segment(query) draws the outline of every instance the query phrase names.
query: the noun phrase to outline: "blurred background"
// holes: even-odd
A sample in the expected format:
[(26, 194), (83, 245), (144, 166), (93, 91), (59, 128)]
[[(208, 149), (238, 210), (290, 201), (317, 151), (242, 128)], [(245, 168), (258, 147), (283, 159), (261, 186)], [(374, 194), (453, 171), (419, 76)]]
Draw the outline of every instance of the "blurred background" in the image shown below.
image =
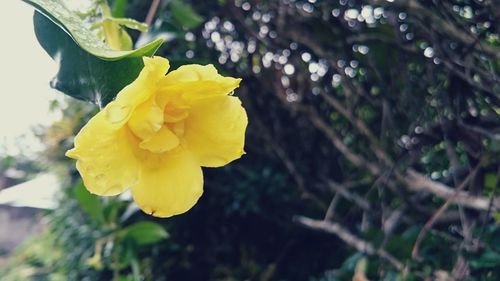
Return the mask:
[(0, 44), (2, 59), (2, 90), (4, 94), (0, 109), (0, 281), (8, 280), (296, 280), (319, 281), (342, 280), (500, 280), (500, 203), (498, 184), (500, 165), (500, 6), (493, 0), (338, 0), (190, 0), (115, 0), (109, 2), (115, 17), (127, 16), (151, 24), (149, 33), (129, 32), (139, 46), (161, 36), (166, 41), (157, 54), (170, 58), (173, 70), (184, 63), (215, 64), (221, 73), (244, 79), (234, 94), (241, 98), (249, 116), (245, 157), (221, 169), (204, 169), (206, 191), (196, 206), (188, 213), (168, 219), (156, 219), (139, 212), (127, 197), (101, 199), (86, 193), (72, 162), (64, 156), (76, 133), (98, 109), (90, 104), (64, 97), (48, 86), (58, 67), (35, 41), (32, 24), (33, 9), (20, 1), (8, 1), (0, 19), (3, 38), (15, 38)]

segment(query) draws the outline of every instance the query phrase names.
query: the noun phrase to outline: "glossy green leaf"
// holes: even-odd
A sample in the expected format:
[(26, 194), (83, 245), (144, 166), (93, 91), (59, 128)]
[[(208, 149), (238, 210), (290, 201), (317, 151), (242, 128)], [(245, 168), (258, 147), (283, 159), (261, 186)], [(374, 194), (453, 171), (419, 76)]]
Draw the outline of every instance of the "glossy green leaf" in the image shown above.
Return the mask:
[(172, 0), (170, 4), (170, 8), (173, 16), (176, 21), (182, 25), (182, 27), (189, 29), (194, 28), (201, 24), (204, 20), (190, 5), (183, 2), (179, 0)]
[(22, 0), (25, 2), (33, 6), (40, 12), (49, 18), (67, 33), (81, 48), (90, 53), (105, 60), (117, 60), (129, 57), (139, 57), (151, 55), (159, 48), (163, 41), (158, 39), (138, 49), (129, 51), (121, 51), (113, 50), (94, 34), (77, 13), (68, 9), (62, 0)]
[(122, 234), (125, 238), (129, 238), (134, 240), (138, 245), (145, 245), (155, 243), (167, 238), (168, 238), (168, 234), (162, 226), (156, 223), (152, 222), (139, 222), (127, 227), (122, 230)]
[[(131, 83), (138, 75), (143, 66), (142, 57), (124, 57), (118, 60), (111, 61), (107, 60), (103, 60), (85, 51), (81, 48), (59, 27), (46, 17), (39, 13), (35, 13), (34, 20), (35, 32), (39, 42), (52, 58), (60, 64), (58, 72), (56, 76), (51, 82), (52, 87), (72, 97), (87, 101), (90, 101), (102, 107), (112, 100), (122, 88)], [(146, 55), (152, 55), (154, 51), (143, 54)]]

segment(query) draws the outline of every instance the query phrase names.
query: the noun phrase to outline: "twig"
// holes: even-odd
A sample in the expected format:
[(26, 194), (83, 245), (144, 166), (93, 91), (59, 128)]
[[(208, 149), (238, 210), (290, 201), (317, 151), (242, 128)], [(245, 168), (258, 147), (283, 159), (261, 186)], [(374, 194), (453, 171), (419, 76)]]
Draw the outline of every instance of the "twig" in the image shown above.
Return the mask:
[(376, 165), (364, 159), (360, 156), (352, 152), (343, 142), (339, 137), (337, 133), (319, 116), (315, 109), (311, 108), (309, 118), (312, 124), (325, 134), (331, 141), (334, 146), (351, 162), (355, 165), (366, 169), (374, 175), (380, 174), (380, 168)]
[[(454, 189), (442, 183), (430, 179), (412, 169), (408, 169), (406, 172), (394, 171), (394, 174), (398, 180), (406, 185), (408, 189), (417, 192), (423, 191), (431, 193), (434, 195), (447, 200), (452, 196), (451, 203), (462, 205), (467, 207), (483, 211), (488, 210), (490, 203), (490, 199), (485, 197), (473, 196), (466, 192), (461, 191), (456, 194)], [(318, 114), (313, 107), (309, 111), (309, 118), (312, 124), (321, 131), (329, 138), (333, 145), (338, 150), (353, 164), (358, 167), (365, 169), (375, 176), (380, 176), (383, 169), (378, 165), (355, 153), (342, 141), (338, 135)], [(494, 211), (500, 209), (500, 198), (494, 198), (492, 209)]]
[(151, 4), (150, 8), (146, 17), (145, 22), (148, 26), (152, 26), (151, 25), (158, 9), (160, 4), (161, 0), (153, 0)]
[[(490, 198), (475, 196), (473, 196), (466, 192), (462, 191), (455, 192), (454, 189), (439, 182), (428, 179), (428, 178), (412, 169), (409, 169), (404, 176), (400, 173), (396, 173), (397, 177), (403, 182), (406, 183), (409, 188), (414, 191), (426, 191), (446, 200), (450, 199), (450, 202), (483, 211), (488, 210), (490, 203)], [(493, 198), (492, 210), (500, 210), (500, 198)]]
[(378, 6), (389, 6), (402, 8), (406, 9), (416, 15), (423, 15), (427, 18), (422, 20), (428, 23), (429, 19), (433, 26), (438, 26), (441, 32), (465, 44), (473, 46), (477, 51), (482, 52), (496, 59), (500, 59), (500, 54), (499, 49), (478, 40), (477, 36), (459, 29), (449, 22), (443, 19), (438, 15), (434, 14), (431, 10), (426, 7), (424, 7), (416, 0), (398, 1), (391, 2), (383, 0), (370, 0), (369, 3)]
[(340, 193), (337, 192), (333, 197), (330, 203), (326, 212), (323, 220), (328, 221), (332, 220), (333, 219), (336, 207), (340, 198)]
[(365, 253), (369, 255), (376, 255), (386, 260), (393, 266), (401, 272), (404, 268), (403, 263), (398, 260), (393, 256), (387, 252), (383, 249), (375, 249), (373, 245), (357, 237), (339, 224), (338, 223), (320, 220), (316, 220), (306, 217), (302, 216), (298, 216), (294, 218), (298, 223), (311, 229), (318, 230), (333, 234), (342, 239), (345, 243), (359, 251)]
[(365, 122), (358, 118), (349, 110), (343, 105), (336, 98), (321, 91), (321, 95), (327, 103), (333, 107), (338, 112), (342, 115), (352, 124), (357, 128), (359, 132), (366, 136), (370, 142), (371, 147), (377, 157), (384, 161), (384, 165), (393, 166), (393, 162), (390, 158), (382, 148), (379, 142), (373, 133), (368, 127)]
[(447, 209), (453, 200), (458, 196), (460, 191), (467, 185), (477, 172), (480, 166), (479, 163), (469, 174), (456, 189), (455, 193), (450, 197), (446, 201), (434, 214), (426, 223), (420, 232), (417, 238), (412, 251), (412, 258), (418, 260), (422, 259), (419, 253), (419, 248), (421, 243), (423, 239), (439, 218)]
[(357, 205), (362, 209), (366, 211), (372, 211), (371, 208), (370, 203), (355, 193), (350, 192), (343, 186), (330, 180), (327, 183), (329, 187), (333, 190), (338, 194), (342, 196), (348, 200), (353, 202)]

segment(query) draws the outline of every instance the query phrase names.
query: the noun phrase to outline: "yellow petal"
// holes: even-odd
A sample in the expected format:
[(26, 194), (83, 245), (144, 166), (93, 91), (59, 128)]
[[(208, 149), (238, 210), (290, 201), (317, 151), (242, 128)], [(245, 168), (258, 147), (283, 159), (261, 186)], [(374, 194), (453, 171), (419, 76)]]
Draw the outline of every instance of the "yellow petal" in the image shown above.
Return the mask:
[(169, 63), (167, 59), (160, 57), (155, 57), (151, 58), (147, 57), (143, 57), (144, 67), (135, 81), (125, 87), (118, 93), (116, 98), (112, 103), (108, 104), (104, 110), (111, 123), (113, 123), (115, 128), (121, 127), (128, 121), (136, 107), (148, 100), (153, 95), (156, 93), (158, 81), (159, 81), (163, 78), (169, 67)]
[(77, 160), (77, 169), (81, 175), (85, 185), (90, 192), (95, 194), (108, 196), (118, 194), (135, 183), (138, 178), (138, 162), (132, 151), (131, 146), (136, 145), (130, 132), (126, 127), (115, 129), (112, 124), (108, 122), (105, 112), (101, 111), (92, 118), (82, 129), (75, 138), (74, 143), (75, 147), (67, 152), (66, 156)]
[(199, 100), (193, 103), (188, 117), (185, 119), (184, 138), (188, 148), (197, 158), (201, 166), (210, 167), (219, 167), (241, 157), (244, 148), (245, 132), (248, 122), (246, 113), (240, 101), (237, 97), (229, 96), (223, 96)]
[(151, 138), (147, 140), (142, 141), (140, 144), (140, 148), (148, 150), (155, 153), (162, 153), (173, 149), (179, 145), (179, 139), (174, 133), (164, 126)]
[(173, 123), (178, 122), (183, 120), (187, 117), (189, 113), (187, 109), (171, 107), (167, 106), (164, 109), (164, 121), (168, 123)]
[(141, 171), (141, 176), (139, 182), (132, 186), (132, 194), (135, 201), (144, 212), (159, 217), (168, 217), (186, 212), (194, 205), (202, 194), (203, 190), (203, 178), (201, 168), (197, 163), (190, 153), (180, 147), (168, 153), (163, 154), (158, 161), (152, 161), (152, 165), (143, 165)]
[(156, 56), (152, 57), (143, 57), (144, 66), (145, 70), (147, 70), (153, 81), (154, 80), (158, 80), (164, 77), (170, 67), (169, 62), (166, 58)]
[(189, 65), (185, 65), (181, 66), (177, 69), (171, 72), (163, 79), (162, 83), (170, 84), (175, 83), (186, 82), (190, 82), (202, 80), (216, 80), (222, 78), (218, 73), (218, 72), (214, 66), (210, 64), (208, 65), (202, 65), (193, 64)]
[(226, 95), (239, 86), (241, 79), (221, 76), (217, 71), (213, 65), (208, 65), (204, 66), (200, 65), (185, 65), (167, 74), (159, 83), (159, 88), (160, 96), (165, 94), (174, 96), (177, 95), (182, 95), (182, 98), (189, 100), (193, 100), (203, 98)]
[(159, 131), (163, 124), (163, 118), (164, 114), (162, 109), (156, 105), (154, 99), (150, 99), (143, 103), (136, 108), (132, 114), (127, 124), (135, 135), (143, 140), (149, 139)]

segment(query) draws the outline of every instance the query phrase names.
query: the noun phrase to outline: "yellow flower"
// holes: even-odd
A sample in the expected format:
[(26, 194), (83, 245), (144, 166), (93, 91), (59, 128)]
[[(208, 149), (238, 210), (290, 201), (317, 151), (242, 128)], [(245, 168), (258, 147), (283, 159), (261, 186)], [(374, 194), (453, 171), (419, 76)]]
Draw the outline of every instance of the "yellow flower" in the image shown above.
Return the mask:
[(116, 98), (90, 120), (75, 137), (75, 147), (65, 154), (77, 160), (76, 165), (88, 190), (95, 194), (107, 196), (116, 195), (130, 188), (135, 201), (144, 212), (159, 217), (167, 217), (186, 212), (196, 203), (203, 191), (203, 177), (201, 167), (219, 167), (239, 158), (243, 155), (244, 140), (247, 123), (247, 115), (238, 98), (229, 95), (239, 84), (241, 79), (220, 76), (213, 65), (185, 65), (165, 75), (169, 67), (168, 59), (159, 57), (148, 58), (144, 57), (145, 66), (135, 81), (120, 91)]

